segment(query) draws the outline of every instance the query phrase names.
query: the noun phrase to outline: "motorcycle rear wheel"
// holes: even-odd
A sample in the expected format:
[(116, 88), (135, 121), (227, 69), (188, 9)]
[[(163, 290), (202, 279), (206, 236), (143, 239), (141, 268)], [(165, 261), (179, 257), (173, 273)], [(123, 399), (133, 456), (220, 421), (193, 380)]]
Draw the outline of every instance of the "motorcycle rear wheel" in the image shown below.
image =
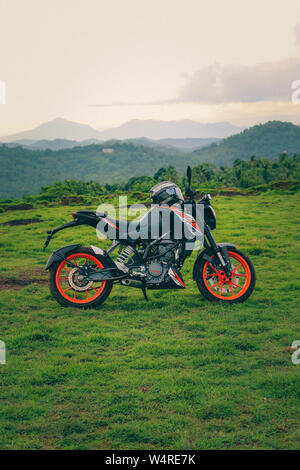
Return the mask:
[[(107, 281), (89, 282), (78, 280), (79, 269), (70, 267), (64, 259), (52, 265), (49, 274), (49, 285), (51, 293), (56, 301), (64, 307), (73, 307), (87, 309), (98, 307), (106, 300), (110, 293), (113, 285), (113, 281)], [(95, 269), (103, 269), (105, 261), (100, 258), (95, 256), (93, 250), (87, 247), (78, 247), (65, 258), (77, 266), (88, 265)]]

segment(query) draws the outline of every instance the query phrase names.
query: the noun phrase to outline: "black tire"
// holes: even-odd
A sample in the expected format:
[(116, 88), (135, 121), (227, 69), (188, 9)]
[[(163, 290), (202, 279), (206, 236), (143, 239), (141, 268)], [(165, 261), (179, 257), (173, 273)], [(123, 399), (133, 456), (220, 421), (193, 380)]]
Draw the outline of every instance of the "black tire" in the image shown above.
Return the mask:
[[(89, 302), (85, 300), (85, 303), (78, 303), (78, 301), (73, 301), (69, 300), (62, 295), (57, 284), (56, 279), (56, 275), (59, 268), (65, 261), (60, 261), (53, 264), (49, 271), (49, 285), (51, 293), (56, 301), (61, 305), (65, 307), (74, 307), (78, 308), (87, 309), (95, 308), (99, 306), (106, 300), (110, 293), (112, 289), (113, 285), (113, 281), (106, 281), (105, 285), (101, 293), (93, 300)], [(107, 265), (105, 258), (95, 254), (91, 248), (85, 247), (80, 247), (71, 251), (66, 257), (67, 258), (72, 255), (79, 254), (84, 254), (91, 255), (102, 263), (103, 267), (106, 267)]]
[(254, 289), (256, 280), (256, 275), (254, 266), (250, 259), (242, 252), (235, 248), (231, 247), (227, 249), (229, 253), (234, 253), (241, 257), (248, 266), (250, 275), (250, 281), (248, 286), (243, 294), (235, 298), (226, 297), (220, 298), (216, 296), (220, 294), (213, 294), (208, 288), (205, 282), (204, 277), (204, 270), (207, 260), (203, 258), (199, 261), (198, 270), (196, 281), (199, 290), (205, 298), (211, 301), (216, 301), (226, 303), (237, 303), (244, 302), (252, 293)]

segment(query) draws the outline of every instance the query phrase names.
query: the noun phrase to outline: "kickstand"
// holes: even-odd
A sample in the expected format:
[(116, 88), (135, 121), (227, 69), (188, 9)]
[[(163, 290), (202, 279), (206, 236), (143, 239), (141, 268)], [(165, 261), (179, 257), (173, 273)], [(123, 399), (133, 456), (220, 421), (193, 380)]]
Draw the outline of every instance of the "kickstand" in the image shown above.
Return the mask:
[(142, 287), (141, 289), (143, 293), (144, 297), (146, 301), (149, 301), (146, 291), (145, 287)]

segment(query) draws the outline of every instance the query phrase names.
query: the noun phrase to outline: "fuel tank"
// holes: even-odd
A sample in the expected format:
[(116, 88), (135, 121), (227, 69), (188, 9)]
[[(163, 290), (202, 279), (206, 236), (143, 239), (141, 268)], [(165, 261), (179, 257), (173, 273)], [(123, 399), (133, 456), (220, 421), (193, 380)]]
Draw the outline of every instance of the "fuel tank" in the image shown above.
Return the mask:
[(97, 230), (112, 240), (126, 240), (130, 243), (139, 239), (148, 240), (158, 239), (165, 234), (165, 239), (175, 240), (184, 239), (192, 242), (203, 238), (203, 230), (201, 222), (196, 221), (192, 215), (183, 211), (179, 205), (173, 206), (152, 205), (150, 209), (142, 218), (137, 221), (128, 222), (123, 220), (118, 220), (112, 219), (106, 216), (100, 219), (97, 225)]
[(166, 234), (165, 239), (178, 240), (183, 238), (191, 241), (202, 237), (203, 231), (197, 223), (195, 219), (191, 214), (184, 212), (180, 206), (154, 205), (140, 220), (140, 238), (156, 239)]

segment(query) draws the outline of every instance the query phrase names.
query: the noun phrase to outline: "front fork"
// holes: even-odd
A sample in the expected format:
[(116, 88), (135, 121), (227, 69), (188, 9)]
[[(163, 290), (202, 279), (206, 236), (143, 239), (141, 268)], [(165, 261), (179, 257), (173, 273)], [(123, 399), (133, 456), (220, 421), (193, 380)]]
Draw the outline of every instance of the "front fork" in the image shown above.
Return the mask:
[(210, 247), (217, 258), (222, 268), (228, 277), (231, 276), (232, 272), (232, 267), (228, 253), (227, 247), (226, 246), (222, 247), (222, 252), (220, 248), (216, 243), (207, 224), (205, 224), (204, 227), (204, 231), (206, 238), (205, 240), (204, 238), (204, 244), (205, 248), (206, 248)]

